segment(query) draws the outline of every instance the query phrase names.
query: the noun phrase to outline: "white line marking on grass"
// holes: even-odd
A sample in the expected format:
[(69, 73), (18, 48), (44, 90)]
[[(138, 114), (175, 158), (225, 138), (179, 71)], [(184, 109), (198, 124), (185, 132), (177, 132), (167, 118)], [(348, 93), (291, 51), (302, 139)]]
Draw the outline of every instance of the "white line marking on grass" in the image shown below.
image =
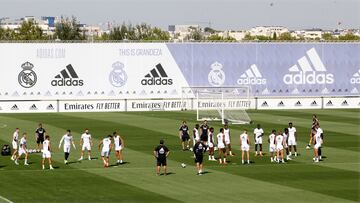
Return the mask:
[(13, 203), (13, 202), (6, 198), (0, 195), (0, 199), (4, 200), (4, 201), (9, 203)]
[(0, 123), (0, 128), (6, 128), (7, 126), (7, 124)]

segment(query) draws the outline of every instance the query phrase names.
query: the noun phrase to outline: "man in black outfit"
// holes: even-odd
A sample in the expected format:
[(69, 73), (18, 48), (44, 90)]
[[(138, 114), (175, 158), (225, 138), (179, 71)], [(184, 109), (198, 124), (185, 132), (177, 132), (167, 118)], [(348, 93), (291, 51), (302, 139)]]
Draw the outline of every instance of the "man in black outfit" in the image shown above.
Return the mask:
[(202, 175), (203, 171), (203, 154), (206, 150), (206, 145), (199, 141), (201, 140), (197, 139), (196, 142), (196, 143), (193, 148), (193, 151), (195, 155), (195, 161), (198, 172), (197, 175)]
[(154, 155), (157, 160), (157, 167), (156, 172), (159, 177), (160, 173), (160, 169), (162, 165), (164, 169), (164, 175), (167, 175), (167, 164), (166, 159), (170, 152), (168, 148), (164, 145), (164, 140), (160, 140), (160, 145), (157, 146), (154, 150)]
[[(188, 126), (186, 125), (186, 121), (183, 121), (182, 124), (179, 129), (179, 136), (182, 142), (182, 149), (185, 150), (189, 148), (189, 142), (190, 138), (188, 130), (189, 130)], [(185, 146), (185, 141), (186, 143), (186, 149)]]
[(39, 123), (39, 125), (35, 132), (36, 141), (37, 145), (37, 149), (39, 152), (42, 147), (43, 141), (44, 143), (45, 132), (46, 132), (44, 128), (43, 128), (41, 123)]

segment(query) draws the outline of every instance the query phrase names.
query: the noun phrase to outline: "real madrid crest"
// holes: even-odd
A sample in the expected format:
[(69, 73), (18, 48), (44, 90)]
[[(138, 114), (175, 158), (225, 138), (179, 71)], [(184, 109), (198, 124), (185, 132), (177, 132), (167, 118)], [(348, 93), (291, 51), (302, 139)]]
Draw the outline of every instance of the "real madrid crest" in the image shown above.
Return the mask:
[(25, 88), (29, 88), (33, 87), (36, 83), (37, 81), (37, 77), (36, 73), (32, 70), (34, 67), (34, 65), (33, 64), (29, 62), (26, 62), (22, 64), (21, 67), (23, 70), (19, 73), (18, 77), (18, 81), (21, 86)]
[(124, 64), (118, 61), (112, 64), (112, 66), (113, 70), (110, 72), (109, 79), (110, 83), (115, 87), (120, 87), (126, 84), (128, 78), (126, 73), (124, 70)]
[(217, 62), (213, 62), (215, 63), (211, 64), (211, 70), (208, 75), (208, 81), (212, 86), (216, 86), (217, 87), (223, 85), (225, 81), (225, 74), (223, 70), (222, 71), (223, 65)]

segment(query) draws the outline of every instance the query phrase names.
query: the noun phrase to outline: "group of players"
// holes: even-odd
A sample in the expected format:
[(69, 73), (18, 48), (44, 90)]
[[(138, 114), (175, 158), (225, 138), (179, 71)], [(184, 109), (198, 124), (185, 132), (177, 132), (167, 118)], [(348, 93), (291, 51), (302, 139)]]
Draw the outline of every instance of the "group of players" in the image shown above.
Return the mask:
[[(225, 122), (224, 127), (220, 129), (218, 134), (214, 137), (214, 128), (209, 126), (206, 120), (200, 125), (196, 123), (193, 131), (192, 138), (193, 148), (190, 148), (190, 140), (189, 127), (187, 126), (186, 121), (183, 121), (179, 129), (179, 136), (183, 150), (191, 150), (194, 152), (195, 162), (197, 165), (199, 175), (202, 175), (203, 165), (203, 156), (206, 150), (208, 151), (209, 157), (209, 161), (216, 161), (213, 151), (218, 150), (218, 158), (219, 164), (227, 164), (226, 157), (229, 156), (234, 156), (231, 150), (231, 141), (229, 125)], [(288, 127), (278, 131), (273, 129), (268, 137), (270, 160), (272, 162), (285, 163), (284, 159), (291, 160), (291, 155), (298, 156), (297, 149), (297, 137), (296, 128), (294, 127), (292, 122), (288, 122)], [(321, 159), (321, 146), (323, 142), (323, 131), (320, 127), (319, 121), (314, 113), (313, 117), (313, 121), (310, 133), (310, 139), (308, 149), (312, 143), (314, 146), (314, 162), (319, 162)], [(241, 159), (243, 164), (250, 164), (250, 146), (251, 144), (248, 132), (245, 128), (243, 132), (240, 136), (240, 141), (239, 143), (242, 154)], [(264, 133), (264, 131), (259, 123), (253, 132), (255, 145), (255, 156), (263, 156), (262, 148)]]
[[(123, 138), (115, 131), (113, 135), (109, 135), (103, 138), (98, 145), (98, 149), (101, 150), (101, 156), (103, 163), (104, 167), (109, 167), (109, 156), (112, 149), (115, 148), (116, 160), (116, 164), (123, 164), (123, 155), (122, 151), (125, 144)], [(52, 149), (50, 139), (50, 137), (40, 123), (38, 127), (35, 132), (36, 141), (37, 147), (36, 152), (42, 152), (42, 169), (45, 169), (45, 160), (48, 160), (50, 170), (54, 169), (52, 165), (51, 156)], [(12, 144), (13, 152), (11, 158), (17, 166), (20, 159), (24, 154), (24, 165), (29, 165), (28, 163), (29, 151), (27, 147), (27, 134), (25, 131), (22, 136), (19, 142), (19, 137), (20, 129), (16, 128), (12, 138)], [(64, 164), (69, 164), (68, 159), (70, 155), (71, 144), (75, 150), (76, 148), (73, 136), (71, 130), (67, 130), (65, 135), (63, 135), (59, 143), (59, 150), (63, 144), (64, 158)], [(81, 155), (78, 161), (82, 161), (84, 158), (84, 154), (86, 150), (88, 154), (88, 160), (91, 160), (91, 148), (93, 145), (91, 134), (90, 134), (88, 129), (85, 129), (84, 133), (81, 135), (80, 139)]]

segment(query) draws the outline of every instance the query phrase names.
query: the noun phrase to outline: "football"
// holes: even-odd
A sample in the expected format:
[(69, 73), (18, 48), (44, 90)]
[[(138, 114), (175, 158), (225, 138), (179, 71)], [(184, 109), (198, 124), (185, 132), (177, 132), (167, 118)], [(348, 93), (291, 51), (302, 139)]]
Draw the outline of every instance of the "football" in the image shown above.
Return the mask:
[(186, 164), (185, 163), (181, 163), (181, 167), (184, 168), (186, 167)]

